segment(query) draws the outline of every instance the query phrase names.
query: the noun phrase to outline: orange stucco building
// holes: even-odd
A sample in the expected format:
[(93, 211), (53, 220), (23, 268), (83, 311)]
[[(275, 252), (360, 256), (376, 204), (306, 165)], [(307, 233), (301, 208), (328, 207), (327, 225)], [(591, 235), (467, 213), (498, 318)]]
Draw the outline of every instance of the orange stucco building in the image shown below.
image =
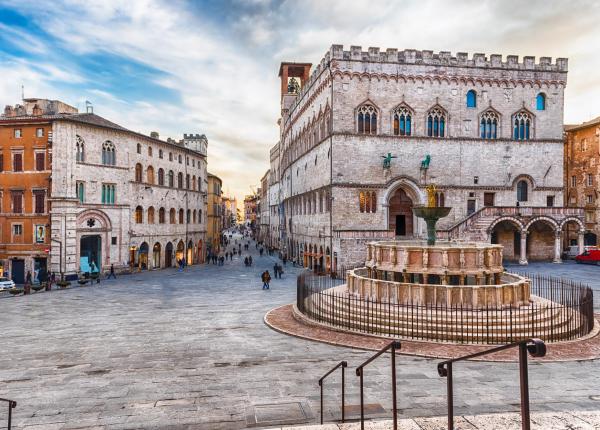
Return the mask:
[(75, 109), (56, 101), (25, 99), (22, 105), (7, 106), (0, 118), (0, 270), (4, 276), (9, 275), (17, 284), (24, 283), (27, 272), (31, 272), (32, 280), (36, 281), (41, 270), (47, 270), (50, 245), (50, 199), (52, 127), (52, 115), (66, 110), (70, 111)]

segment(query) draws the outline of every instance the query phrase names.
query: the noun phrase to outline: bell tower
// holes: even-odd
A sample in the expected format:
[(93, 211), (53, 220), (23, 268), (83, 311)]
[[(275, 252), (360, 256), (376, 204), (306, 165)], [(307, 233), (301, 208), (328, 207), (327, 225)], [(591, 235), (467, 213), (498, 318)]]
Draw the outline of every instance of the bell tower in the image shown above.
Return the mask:
[(295, 98), (303, 88), (304, 84), (308, 81), (310, 74), (311, 63), (282, 62), (279, 71), (279, 76), (281, 80), (281, 99), (282, 117), (283, 115), (283, 111), (286, 111), (293, 102)]

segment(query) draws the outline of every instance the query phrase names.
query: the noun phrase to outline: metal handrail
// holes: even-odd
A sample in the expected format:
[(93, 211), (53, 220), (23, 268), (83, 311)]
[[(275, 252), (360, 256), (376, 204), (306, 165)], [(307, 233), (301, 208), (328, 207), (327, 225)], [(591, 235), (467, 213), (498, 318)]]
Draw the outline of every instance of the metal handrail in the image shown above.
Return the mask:
[(16, 408), (17, 404), (17, 401), (1, 398), (0, 397), (0, 401), (3, 401), (8, 403), (8, 425), (6, 429), (11, 430), (12, 413), (12, 409)]
[(341, 367), (342, 369), (342, 404), (342, 423), (345, 422), (345, 369), (347, 366), (347, 361), (342, 361), (339, 363), (319, 379), (318, 383), (320, 387), (320, 393), (321, 397), (320, 402), (320, 421), (322, 425), (323, 423), (323, 383), (324, 379), (336, 370)]
[(509, 344), (457, 358), (440, 362), (437, 367), (439, 377), (447, 377), (448, 417), (448, 430), (454, 430), (453, 391), (452, 364), (459, 361), (463, 361), (497, 352), (515, 347), (519, 347), (520, 395), (521, 393), (521, 408), (522, 430), (530, 430), (530, 414), (529, 395), (528, 378), (527, 353), (533, 357), (544, 357), (546, 354), (546, 345), (541, 339), (531, 338), (522, 341)]
[(401, 345), (400, 341), (394, 340), (388, 344), (378, 352), (362, 364), (356, 368), (356, 375), (360, 377), (360, 396), (361, 430), (364, 430), (364, 402), (363, 379), (363, 368), (391, 348), (391, 359), (392, 381), (392, 390), (393, 412), (393, 429), (397, 430), (397, 407), (396, 384), (395, 351), (400, 349)]

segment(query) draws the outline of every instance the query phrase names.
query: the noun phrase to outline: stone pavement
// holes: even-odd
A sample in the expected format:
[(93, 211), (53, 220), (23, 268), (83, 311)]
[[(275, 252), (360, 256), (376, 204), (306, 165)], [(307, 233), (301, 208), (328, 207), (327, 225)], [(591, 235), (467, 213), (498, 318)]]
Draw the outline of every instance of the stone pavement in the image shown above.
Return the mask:
[[(531, 430), (593, 430), (600, 429), (600, 411), (583, 413), (579, 412), (563, 413), (534, 413), (531, 417)], [(521, 419), (519, 414), (513, 413), (509, 414), (490, 414), (455, 417), (454, 424), (456, 430), (521, 430)], [(434, 418), (419, 418), (398, 420), (398, 430), (447, 430), (447, 417), (436, 417)], [(306, 426), (284, 427), (275, 430), (360, 430), (360, 423), (350, 423), (348, 424), (330, 424)], [(390, 430), (394, 428), (392, 420), (365, 422), (365, 428), (369, 430)]]
[[(0, 300), (0, 352), (0, 396), (18, 401), (13, 420), (17, 430), (94, 429), (242, 429), (251, 425), (266, 426), (250, 419), (251, 411), (261, 408), (264, 420), (275, 426), (295, 422), (315, 423), (319, 410), (318, 378), (343, 358), (352, 369), (370, 356), (369, 352), (323, 344), (280, 334), (263, 324), (263, 316), (271, 309), (295, 301), (295, 276), (299, 270), (288, 266), (283, 280), (272, 280), (272, 290), (262, 291), (259, 274), (274, 263), (273, 257), (260, 257), (253, 251), (256, 266), (248, 269), (237, 259), (223, 267), (208, 265), (190, 267), (182, 274), (173, 269), (129, 275), (88, 287)], [(600, 409), (600, 375), (598, 361), (536, 364), (532, 361), (529, 369), (532, 411), (595, 411)], [(518, 373), (516, 364), (470, 362), (455, 366), (455, 410), (457, 415), (517, 411), (519, 407)], [(445, 413), (445, 380), (437, 376), (436, 360), (402, 356), (398, 363), (399, 405), (402, 418), (440, 416)], [(390, 417), (389, 360), (382, 358), (365, 370), (365, 401), (379, 407), (378, 418)], [(326, 382), (326, 421), (338, 417), (339, 373)], [(359, 404), (357, 378), (350, 371), (347, 378), (347, 404)], [(304, 418), (292, 414), (291, 404), (298, 404)], [(559, 270), (578, 270), (581, 266), (564, 264)], [(6, 418), (6, 409), (0, 404), (0, 423)], [(599, 276), (587, 272), (598, 289)], [(538, 268), (544, 272), (557, 267), (550, 264)], [(583, 269), (600, 273), (600, 266)]]

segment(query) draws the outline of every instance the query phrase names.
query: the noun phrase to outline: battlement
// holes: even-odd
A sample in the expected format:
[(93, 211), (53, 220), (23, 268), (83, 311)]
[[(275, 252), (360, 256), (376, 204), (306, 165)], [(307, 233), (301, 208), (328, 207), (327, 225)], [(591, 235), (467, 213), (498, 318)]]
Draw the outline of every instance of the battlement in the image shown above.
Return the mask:
[(409, 49), (401, 50), (390, 48), (383, 51), (375, 47), (369, 47), (367, 51), (363, 51), (361, 46), (351, 46), (349, 51), (344, 51), (343, 45), (332, 45), (329, 51), (325, 56), (331, 59), (373, 62), (382, 62), (404, 64), (415, 64), (464, 67), (499, 68), (501, 69), (543, 71), (568, 72), (568, 58), (557, 58), (554, 64), (551, 57), (540, 57), (537, 63), (534, 56), (525, 56), (520, 63), (518, 55), (508, 55), (505, 62), (501, 54), (492, 54), (488, 57), (481, 53), (475, 53), (469, 58), (469, 53), (459, 52), (454, 56), (448, 51), (443, 51), (436, 53), (430, 50), (421, 50)]
[(206, 136), (203, 134), (195, 134), (189, 133), (191, 134), (185, 134), (185, 132), (183, 136), (184, 140), (195, 140), (206, 139)]

